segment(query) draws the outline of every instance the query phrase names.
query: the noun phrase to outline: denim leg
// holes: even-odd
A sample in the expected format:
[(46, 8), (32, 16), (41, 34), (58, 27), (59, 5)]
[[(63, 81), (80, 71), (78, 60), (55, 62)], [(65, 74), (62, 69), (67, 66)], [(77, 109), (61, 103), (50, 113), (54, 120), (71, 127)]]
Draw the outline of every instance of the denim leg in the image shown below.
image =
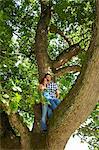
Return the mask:
[(53, 100), (56, 105), (58, 106), (61, 102), (58, 98), (54, 98)]
[(49, 105), (48, 107), (48, 118), (50, 118), (51, 117), (53, 112), (52, 111), (51, 107)]
[(57, 107), (56, 103), (52, 100), (54, 99), (49, 99), (51, 106), (50, 106), (52, 109), (53, 110)]
[(61, 102), (59, 99), (55, 98), (53, 99), (49, 99), (49, 100), (51, 104), (50, 107), (48, 104), (48, 117), (50, 118), (52, 116), (53, 112), (52, 109), (53, 111), (56, 107), (57, 109), (57, 107)]
[(42, 104), (42, 112), (41, 125), (42, 130), (46, 130), (47, 128), (46, 121), (48, 108), (48, 104), (44, 104), (43, 106)]

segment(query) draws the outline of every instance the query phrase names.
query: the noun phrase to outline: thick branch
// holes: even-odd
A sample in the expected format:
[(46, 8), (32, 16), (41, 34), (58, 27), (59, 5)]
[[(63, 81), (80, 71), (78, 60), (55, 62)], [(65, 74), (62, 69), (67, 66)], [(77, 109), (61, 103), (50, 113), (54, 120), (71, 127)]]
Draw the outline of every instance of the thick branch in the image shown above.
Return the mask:
[(55, 26), (53, 25), (51, 25), (49, 31), (53, 33), (57, 33), (63, 37), (65, 39), (69, 46), (72, 45), (71, 39), (70, 39), (59, 29)]
[(50, 59), (47, 52), (48, 44), (48, 38), (47, 40), (48, 32), (48, 28), (51, 17), (51, 7), (50, 2), (45, 0), (46, 1), (42, 0), (40, 1), (41, 3), (41, 14), (40, 19), (37, 26), (37, 30), (35, 40), (35, 53), (38, 67), (39, 71), (40, 78), (38, 79), (41, 79), (44, 75), (44, 74), (48, 72), (48, 69), (50, 69)]
[(81, 67), (79, 66), (66, 66), (68, 67), (59, 68), (59, 69), (55, 71), (55, 76), (61, 76), (67, 73), (74, 72), (72, 73), (76, 72), (80, 72), (81, 71)]
[[(74, 87), (69, 94), (60, 105), (56, 111), (55, 110), (55, 114), (52, 120), (51, 121), (51, 127), (49, 130), (49, 142), (50, 148), (48, 149), (53, 149), (57, 150), (60, 149), (64, 149), (64, 147), (70, 136), (80, 125), (87, 117), (95, 106), (98, 100), (99, 96), (99, 46), (95, 43), (93, 48), (92, 46), (92, 50), (95, 49), (92, 59), (85, 63), (88, 63), (88, 65), (86, 64), (82, 70), (83, 71), (79, 77), (78, 81), (77, 82)], [(92, 55), (92, 51), (89, 52), (91, 52), (91, 56)], [(60, 144), (58, 146), (58, 143), (62, 143)], [(96, 45), (98, 46), (95, 47), (95, 45)], [(57, 138), (57, 139), (54, 138), (58, 137)], [(54, 142), (54, 143), (52, 142), (53, 140)], [(85, 75), (84, 73), (85, 71)]]
[(49, 129), (49, 146), (50, 144), (49, 150), (52, 149), (56, 150), (63, 149), (68, 140), (70, 136), (80, 125), (87, 117), (95, 106), (98, 101), (99, 95), (99, 0), (96, 0), (97, 13), (96, 23), (96, 27), (94, 30), (90, 46), (87, 52), (87, 59), (85, 62), (85, 63), (82, 68), (82, 71), (74, 87), (69, 94), (60, 105), (58, 109), (55, 112), (55, 114), (51, 121), (51, 126)]
[(53, 61), (53, 69), (54, 69), (58, 68), (66, 63), (74, 56), (76, 56), (81, 49), (79, 45), (77, 44), (71, 46), (66, 50), (68, 51), (64, 51), (57, 57), (55, 61)]
[(17, 114), (13, 114), (15, 113), (11, 114), (7, 117), (9, 117), (9, 121), (11, 125), (15, 127), (20, 133), (21, 137), (21, 142), (22, 150), (27, 149), (25, 150), (31, 149), (30, 138), (28, 128), (24, 125), (20, 119), (20, 116)]

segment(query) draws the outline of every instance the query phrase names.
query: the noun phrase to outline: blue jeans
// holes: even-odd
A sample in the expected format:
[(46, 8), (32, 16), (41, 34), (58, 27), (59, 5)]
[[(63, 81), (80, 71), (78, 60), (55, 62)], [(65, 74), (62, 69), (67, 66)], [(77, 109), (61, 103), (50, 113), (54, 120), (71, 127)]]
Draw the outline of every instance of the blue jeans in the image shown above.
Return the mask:
[(47, 105), (49, 104), (46, 104), (42, 105), (42, 112), (41, 125), (42, 130), (47, 130), (46, 120), (47, 118), (47, 113), (49, 118), (50, 116), (51, 118), (52, 113), (52, 109)]
[(50, 106), (52, 110), (56, 109), (58, 105), (59, 105), (61, 101), (58, 99), (54, 97), (52, 98), (50, 98), (49, 101), (51, 105), (52, 106)]
[(53, 110), (60, 104), (60, 100), (56, 98), (51, 98), (47, 100), (49, 101), (51, 105), (46, 104), (42, 105), (42, 112), (41, 125), (42, 130), (47, 130), (46, 120), (47, 118), (47, 114), (49, 118), (52, 116), (52, 110)]
[(49, 92), (45, 91), (44, 92), (43, 94), (44, 96), (47, 100), (48, 101), (50, 102), (51, 106), (51, 107), (53, 110), (60, 104), (60, 100), (54, 96), (50, 96)]

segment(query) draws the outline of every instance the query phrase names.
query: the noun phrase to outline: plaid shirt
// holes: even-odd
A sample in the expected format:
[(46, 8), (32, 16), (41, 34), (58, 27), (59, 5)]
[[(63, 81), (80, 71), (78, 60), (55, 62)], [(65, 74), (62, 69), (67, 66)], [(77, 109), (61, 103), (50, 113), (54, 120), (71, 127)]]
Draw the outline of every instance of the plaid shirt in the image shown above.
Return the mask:
[(56, 97), (56, 91), (58, 88), (57, 84), (51, 81), (47, 86), (47, 90), (49, 93), (51, 97)]

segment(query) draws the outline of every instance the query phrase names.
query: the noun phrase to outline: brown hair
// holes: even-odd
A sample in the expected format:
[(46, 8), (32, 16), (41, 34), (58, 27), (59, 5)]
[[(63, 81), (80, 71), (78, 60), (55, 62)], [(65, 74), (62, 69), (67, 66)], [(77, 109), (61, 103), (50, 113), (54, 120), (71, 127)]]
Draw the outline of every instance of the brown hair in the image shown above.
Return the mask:
[(50, 73), (46, 73), (44, 77), (41, 79), (40, 84), (43, 84), (44, 82), (44, 80), (48, 74), (49, 75), (52, 77)]
[(44, 78), (47, 78), (45, 76), (41, 79), (40, 84), (43, 84), (44, 82)]

